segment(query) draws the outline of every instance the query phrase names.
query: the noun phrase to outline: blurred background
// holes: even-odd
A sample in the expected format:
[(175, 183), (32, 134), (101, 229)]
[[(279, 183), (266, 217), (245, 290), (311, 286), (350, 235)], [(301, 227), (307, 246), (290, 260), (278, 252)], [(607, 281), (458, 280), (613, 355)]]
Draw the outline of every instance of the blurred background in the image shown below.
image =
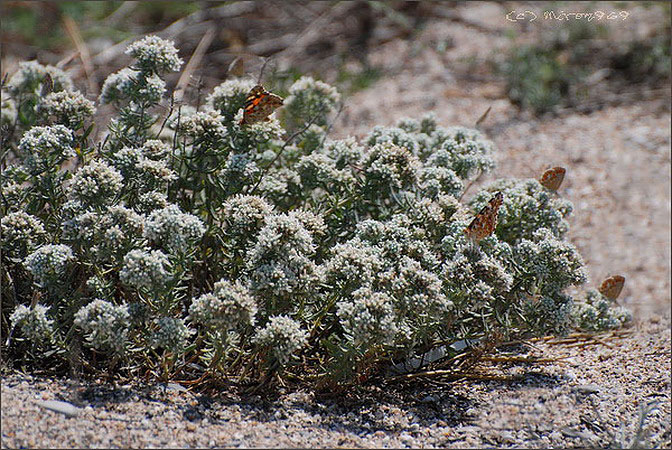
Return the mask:
[(549, 166), (566, 166), (567, 175), (560, 193), (575, 204), (570, 238), (585, 258), (593, 287), (609, 275), (623, 274), (627, 283), (620, 301), (641, 317), (670, 316), (670, 79), (671, 5), (667, 2), (390, 2), (358, 1), (295, 2), (279, 1), (191, 2), (141, 1), (1, 2), (1, 76), (14, 73), (19, 61), (34, 60), (66, 69), (79, 89), (94, 101), (106, 77), (131, 61), (123, 52), (129, 43), (150, 33), (174, 40), (185, 65), (182, 72), (168, 78), (169, 88), (183, 91), (183, 102), (197, 106), (217, 84), (235, 75), (260, 79), (267, 88), (281, 95), (303, 74), (334, 84), (345, 97), (345, 107), (332, 126), (332, 138), (364, 137), (376, 125), (393, 126), (399, 119), (434, 113), (442, 126), (478, 126), (497, 146), (498, 169), (479, 181), (480, 185), (501, 177), (537, 177)]

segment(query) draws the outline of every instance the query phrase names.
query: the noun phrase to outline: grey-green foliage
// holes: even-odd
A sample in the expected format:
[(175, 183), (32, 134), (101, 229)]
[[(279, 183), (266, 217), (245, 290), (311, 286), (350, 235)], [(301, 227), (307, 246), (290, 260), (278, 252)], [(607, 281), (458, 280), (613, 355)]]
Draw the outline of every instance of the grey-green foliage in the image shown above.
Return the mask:
[[(586, 281), (582, 261), (576, 249), (564, 240), (571, 204), (546, 190), (534, 180), (500, 180), (480, 191), (467, 206), (457, 201), (468, 183), (481, 173), (494, 169), (493, 145), (476, 130), (439, 126), (433, 116), (403, 120), (391, 127), (375, 127), (363, 141), (327, 139), (327, 127), (341, 100), (335, 88), (305, 76), (293, 85), (280, 113), (258, 123), (240, 125), (242, 107), (253, 80), (233, 78), (216, 87), (201, 111), (189, 106), (175, 107), (168, 118), (158, 104), (165, 99), (164, 75), (182, 64), (172, 43), (151, 37), (133, 44), (129, 51), (135, 62), (107, 78), (98, 102), (113, 104), (117, 112), (101, 142), (89, 139), (91, 109), (60, 74), (36, 64), (22, 65), (8, 91), (13, 102), (3, 101), (3, 115), (23, 111), (41, 111), (16, 124), (8, 140), (12, 164), (2, 171), (2, 333), (15, 329), (8, 351), (16, 359), (39, 360), (35, 349), (52, 348), (57, 356), (79, 352), (79, 341), (127, 367), (142, 367), (170, 376), (194, 360), (206, 365), (209, 373), (249, 376), (279, 369), (313, 372), (329, 381), (349, 381), (359, 374), (454, 340), (502, 335), (510, 337), (565, 332), (572, 326), (572, 301), (565, 288)], [(505, 194), (497, 231), (477, 244), (468, 240), (463, 229), (497, 190)], [(72, 109), (55, 107), (53, 95), (40, 99), (35, 93), (47, 71), (72, 101)], [(584, 312), (580, 324), (587, 328), (603, 328), (601, 317), (593, 324)]]

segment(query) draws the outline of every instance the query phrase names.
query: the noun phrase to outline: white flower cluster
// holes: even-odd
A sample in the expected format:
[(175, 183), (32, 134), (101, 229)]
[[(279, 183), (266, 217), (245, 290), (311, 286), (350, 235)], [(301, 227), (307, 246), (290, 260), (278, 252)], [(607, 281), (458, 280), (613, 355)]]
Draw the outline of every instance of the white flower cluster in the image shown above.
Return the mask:
[(295, 120), (299, 119), (303, 124), (313, 119), (313, 123), (319, 126), (325, 126), (327, 122), (327, 116), (333, 110), (340, 100), (340, 95), (335, 88), (323, 82), (315, 80), (311, 77), (307, 76), (303, 76), (292, 85), (289, 89), (289, 95), (284, 102), (284, 108)]
[(225, 167), (218, 172), (218, 175), (223, 178), (224, 182), (230, 186), (236, 186), (244, 183), (248, 183), (256, 177), (260, 170), (253, 158), (247, 153), (229, 153)]
[(147, 239), (152, 242), (161, 245), (170, 252), (177, 253), (186, 253), (191, 249), (195, 242), (199, 240), (205, 232), (205, 228), (201, 220), (197, 217), (191, 214), (183, 213), (177, 205), (172, 204), (162, 209), (153, 211), (149, 216), (145, 223), (144, 234)]
[(354, 292), (349, 300), (337, 303), (337, 312), (340, 322), (346, 332), (352, 337), (355, 346), (361, 346), (388, 345), (392, 344), (399, 331), (397, 324), (398, 320), (394, 312), (393, 300), (386, 294), (382, 292), (374, 292), (365, 286)]
[(242, 108), (234, 118), (236, 126), (237, 135), (235, 136), (234, 147), (246, 149), (249, 148), (259, 148), (268, 147), (268, 144), (279, 139), (285, 133), (285, 129), (281, 125), (277, 118), (270, 116), (267, 121), (261, 121), (242, 126), (238, 125), (243, 116)]
[(99, 99), (100, 103), (104, 104), (115, 103), (129, 100), (137, 88), (139, 75), (139, 71), (128, 68), (124, 68), (109, 75), (104, 82)]
[(614, 307), (612, 302), (597, 291), (592, 289), (587, 292), (585, 301), (576, 302), (573, 306), (572, 315), (576, 325), (583, 330), (592, 331), (601, 331), (619, 328), (631, 322), (632, 320), (632, 313), (625, 308), (618, 306)]
[(308, 155), (302, 156), (297, 165), (297, 172), (301, 178), (301, 182), (304, 188), (313, 189), (320, 187), (330, 191), (354, 183), (354, 178), (350, 170), (338, 170), (333, 160), (324, 154), (317, 153), (313, 153)]
[(104, 205), (114, 203), (123, 186), (123, 177), (115, 168), (109, 165), (103, 160), (97, 159), (80, 168), (75, 174), (71, 180), (69, 194), (71, 199), (78, 200), (85, 204)]
[(520, 243), (513, 248), (513, 256), (520, 269), (529, 274), (534, 274), (540, 279), (548, 280), (546, 284), (550, 290), (559, 292), (570, 285), (578, 285), (586, 282), (587, 276), (581, 256), (572, 244), (557, 239), (549, 229), (540, 229), (533, 233), (532, 240), (522, 239)]
[(282, 315), (271, 317), (266, 325), (256, 333), (253, 342), (262, 347), (269, 347), (274, 357), (279, 361), (281, 365), (286, 365), (291, 358), (293, 353), (302, 348), (308, 343), (308, 332), (302, 329), (300, 323), (289, 317)]
[(19, 69), (12, 75), (7, 84), (7, 88), (12, 95), (17, 98), (22, 94), (28, 94), (39, 95), (42, 89), (42, 85), (48, 73), (53, 81), (53, 91), (57, 92), (62, 90), (71, 91), (74, 89), (72, 81), (65, 72), (53, 66), (39, 64), (37, 61), (19, 62)]
[(125, 255), (122, 268), (119, 274), (121, 281), (126, 284), (140, 289), (155, 290), (160, 290), (165, 287), (165, 284), (173, 278), (170, 272), (170, 262), (167, 255), (159, 250), (150, 251), (135, 249)]
[(364, 172), (367, 184), (367, 189), (378, 196), (383, 193), (388, 192), (392, 189), (407, 189), (415, 185), (417, 181), (418, 171), (421, 166), (421, 161), (408, 150), (391, 143), (381, 143), (376, 145), (370, 149), (364, 162)]
[(204, 294), (194, 300), (189, 309), (191, 320), (211, 328), (222, 330), (233, 330), (245, 325), (253, 325), (257, 311), (256, 301), (247, 288), (238, 281), (232, 282), (223, 279), (214, 284), (214, 292)]
[(485, 205), (495, 192), (503, 192), (504, 202), (500, 209), (497, 234), (501, 240), (514, 244), (523, 239), (532, 239), (533, 233), (542, 228), (550, 230), (555, 237), (562, 238), (570, 228), (566, 218), (572, 213), (573, 207), (570, 201), (551, 194), (535, 179), (502, 179), (493, 183), (474, 197), (470, 204), (472, 210), (477, 211)]
[(163, 141), (156, 139), (151, 139), (146, 141), (141, 148), (142, 153), (146, 158), (154, 160), (162, 160), (170, 154), (171, 150), (171, 146)]
[(347, 242), (340, 244), (336, 244), (331, 250), (331, 257), (325, 262), (325, 273), (326, 279), (330, 284), (348, 286), (348, 285), (363, 286), (372, 285), (377, 276), (384, 267), (384, 262), (381, 255), (380, 249), (363, 243), (359, 238), (355, 238)]
[(32, 275), (37, 284), (43, 287), (46, 287), (63, 275), (68, 266), (75, 258), (70, 247), (62, 244), (47, 244), (42, 246), (26, 257), (24, 264), (27, 269)]
[(166, 83), (157, 74), (147, 75), (140, 71), (129, 68), (124, 68), (115, 73), (109, 75), (104, 82), (99, 99), (102, 104), (124, 104), (128, 102), (133, 105), (139, 102), (152, 105), (157, 103), (162, 99), (166, 89)]
[(25, 156), (25, 164), (30, 173), (34, 175), (50, 170), (62, 162), (77, 155), (72, 146), (74, 139), (74, 133), (63, 125), (55, 125), (53, 126), (37, 126), (33, 127), (24, 134), (18, 146), (21, 151)]
[(82, 126), (84, 122), (90, 120), (96, 110), (93, 102), (85, 98), (81, 93), (72, 91), (62, 91), (49, 93), (38, 105), (38, 113), (47, 118), (53, 117), (55, 123), (63, 125), (71, 129), (76, 129)]
[(238, 111), (244, 105), (247, 95), (255, 84), (254, 80), (248, 79), (232, 79), (226, 81), (215, 87), (210, 95), (206, 98), (206, 105), (219, 112), (228, 120), (232, 120), (235, 115)]
[(223, 234), (232, 239), (240, 246), (252, 240), (265, 224), (267, 219), (273, 212), (273, 207), (265, 200), (261, 197), (257, 196), (241, 195), (237, 195), (231, 197), (225, 201), (221, 208), (219, 216), (219, 223)]
[(364, 148), (352, 137), (341, 140), (327, 140), (324, 145), (322, 152), (332, 159), (337, 169), (343, 169), (351, 165), (359, 165), (364, 155)]
[(139, 244), (141, 240), (144, 226), (144, 218), (135, 212), (121, 205), (107, 207), (101, 211), (86, 211), (82, 212), (75, 210), (73, 215), (65, 219), (62, 226), (62, 238), (83, 249), (94, 258), (100, 262), (105, 262), (121, 258), (126, 250)]
[(412, 134), (399, 127), (391, 127), (375, 126), (371, 132), (366, 138), (366, 142), (369, 147), (384, 143), (393, 144), (398, 147), (402, 147), (406, 149), (416, 156), (419, 154), (420, 147), (417, 134)]
[(155, 348), (160, 347), (169, 352), (176, 354), (180, 354), (187, 345), (190, 337), (195, 331), (187, 327), (183, 319), (170, 317), (161, 317), (154, 320), (155, 329), (150, 338), (150, 345)]
[(150, 192), (143, 193), (139, 196), (135, 208), (139, 213), (147, 214), (157, 209), (161, 209), (167, 207), (169, 203), (165, 194), (161, 192), (157, 191), (148, 191)]
[(257, 243), (248, 251), (246, 264), (251, 276), (253, 289), (274, 295), (283, 296), (304, 292), (310, 292), (321, 279), (322, 275), (320, 269), (310, 258), (315, 250), (315, 245), (311, 234), (304, 226), (296, 215), (276, 214), (267, 217), (266, 224), (257, 235)]
[(22, 259), (39, 244), (43, 243), (47, 236), (43, 224), (39, 218), (22, 211), (8, 213), (0, 221), (2, 249), (3, 256), (10, 258), (15, 258)]
[(37, 303), (32, 309), (24, 305), (18, 305), (14, 312), (10, 315), (9, 319), (13, 327), (19, 327), (23, 336), (27, 338), (32, 342), (36, 344), (47, 342), (52, 338), (54, 331), (53, 327), (54, 321), (47, 317), (48, 307)]
[(219, 145), (226, 139), (228, 132), (224, 124), (224, 118), (218, 111), (208, 111), (206, 112), (197, 112), (185, 118), (180, 124), (180, 131), (185, 134), (199, 141), (204, 141), (216, 146)]
[(104, 350), (110, 349), (118, 353), (123, 353), (126, 347), (130, 324), (128, 307), (124, 305), (115, 305), (107, 301), (100, 299), (95, 299), (77, 312), (74, 318), (74, 324), (82, 329), (88, 334), (87, 339), (92, 346), (97, 349)]
[(129, 45), (126, 50), (126, 54), (130, 55), (136, 59), (136, 64), (137, 68), (146, 73), (152, 73), (156, 74), (161, 73), (178, 71), (183, 63), (179, 57), (173, 41), (169, 41), (156, 36), (146, 36), (146, 37)]

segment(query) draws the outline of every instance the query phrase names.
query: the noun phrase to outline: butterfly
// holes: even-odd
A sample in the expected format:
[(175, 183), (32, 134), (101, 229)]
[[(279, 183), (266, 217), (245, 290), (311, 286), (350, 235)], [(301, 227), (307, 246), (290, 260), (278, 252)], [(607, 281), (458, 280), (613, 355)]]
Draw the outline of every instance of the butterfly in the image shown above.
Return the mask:
[(476, 242), (477, 242), (493, 233), (497, 224), (498, 211), (503, 202), (503, 195), (501, 192), (497, 192), (494, 197), (490, 199), (489, 203), (481, 209), (468, 226), (464, 230), (468, 237)]
[(545, 171), (542, 175), (539, 181), (541, 185), (554, 192), (558, 190), (561, 185), (565, 175), (566, 169), (562, 167), (555, 167)]
[(252, 124), (264, 120), (268, 120), (268, 116), (276, 109), (283, 105), (283, 98), (275, 94), (268, 92), (262, 85), (255, 85), (250, 91), (247, 96), (244, 107), (243, 117), (238, 125), (243, 125)]
[(625, 277), (618, 275), (613, 276), (609, 277), (603, 281), (598, 290), (602, 295), (610, 300), (616, 300), (620, 294), (624, 286)]

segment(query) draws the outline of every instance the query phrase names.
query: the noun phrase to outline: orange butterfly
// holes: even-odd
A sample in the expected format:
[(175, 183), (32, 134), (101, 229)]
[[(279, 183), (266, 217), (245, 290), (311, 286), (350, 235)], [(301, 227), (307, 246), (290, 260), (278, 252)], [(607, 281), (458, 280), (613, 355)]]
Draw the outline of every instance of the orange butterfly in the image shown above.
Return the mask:
[(603, 281), (598, 290), (605, 297), (612, 301), (617, 299), (623, 289), (624, 285), (625, 277), (618, 275), (613, 276), (609, 277)]
[(539, 181), (541, 185), (554, 192), (558, 190), (562, 183), (566, 172), (566, 169), (562, 167), (555, 167), (545, 171), (542, 175)]
[(468, 237), (477, 243), (482, 239), (493, 233), (497, 224), (498, 211), (503, 202), (503, 195), (501, 192), (497, 192), (493, 198), (480, 211), (474, 218), (470, 224), (464, 230)]
[(244, 107), (243, 117), (238, 125), (251, 124), (264, 120), (268, 120), (268, 116), (276, 109), (283, 105), (283, 98), (275, 94), (266, 91), (264, 87), (260, 85), (255, 85), (248, 94)]

